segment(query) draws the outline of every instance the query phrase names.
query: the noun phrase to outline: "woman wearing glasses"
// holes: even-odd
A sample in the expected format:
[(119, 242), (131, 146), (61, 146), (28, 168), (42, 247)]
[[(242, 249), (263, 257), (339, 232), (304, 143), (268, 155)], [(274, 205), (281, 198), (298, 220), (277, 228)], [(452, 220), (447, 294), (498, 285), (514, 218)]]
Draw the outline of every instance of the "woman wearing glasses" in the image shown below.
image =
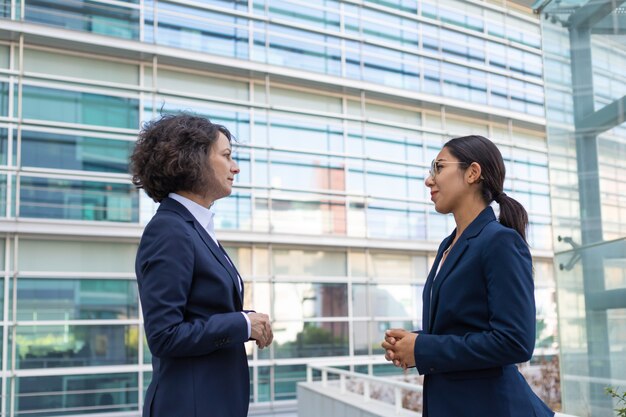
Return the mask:
[[(387, 330), (383, 344), (386, 359), (403, 368), (414, 367), (424, 376), (423, 417), (546, 417), (555, 415), (532, 391), (517, 369), (516, 364), (528, 361), (533, 353), (535, 338), (535, 311), (531, 256), (525, 239), (528, 217), (522, 205), (504, 193), (505, 166), (500, 152), (490, 140), (480, 136), (466, 136), (448, 141), (432, 164), (429, 177), (425, 180), (438, 213), (453, 213), (457, 228), (441, 243), (433, 266), (426, 281), (423, 294), (423, 329), (417, 332), (395, 329)], [(497, 221), (490, 203), (495, 200), (499, 204), (500, 214)]]

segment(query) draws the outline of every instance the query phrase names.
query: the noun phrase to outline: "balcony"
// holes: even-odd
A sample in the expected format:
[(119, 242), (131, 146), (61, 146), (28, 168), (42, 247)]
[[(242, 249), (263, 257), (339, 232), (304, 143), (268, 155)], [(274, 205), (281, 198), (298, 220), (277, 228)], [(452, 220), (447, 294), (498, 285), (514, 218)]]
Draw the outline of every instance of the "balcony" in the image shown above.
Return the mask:
[[(299, 383), (297, 391), (298, 399), (298, 417), (316, 417), (320, 415), (327, 417), (387, 417), (391, 416), (408, 417), (421, 417), (422, 413), (410, 409), (421, 403), (422, 386), (417, 383), (407, 382), (388, 377), (383, 377), (349, 371), (330, 366), (314, 365), (307, 365), (307, 381)], [(555, 417), (576, 417), (557, 412)]]

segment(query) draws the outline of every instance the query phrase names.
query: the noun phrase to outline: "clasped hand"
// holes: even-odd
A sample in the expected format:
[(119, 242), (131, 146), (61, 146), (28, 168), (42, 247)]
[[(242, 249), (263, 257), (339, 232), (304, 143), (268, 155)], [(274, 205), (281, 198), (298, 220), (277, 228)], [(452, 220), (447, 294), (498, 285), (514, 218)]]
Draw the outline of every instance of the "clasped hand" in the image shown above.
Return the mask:
[(268, 346), (272, 343), (273, 339), (273, 332), (271, 327), (270, 320), (268, 315), (261, 313), (251, 312), (247, 314), (250, 320), (251, 328), (251, 339), (255, 340), (258, 347), (261, 349)]
[(415, 360), (414, 351), (415, 341), (418, 335), (415, 333), (407, 331), (403, 329), (390, 329), (385, 332), (385, 340), (380, 344), (385, 350), (385, 360), (392, 361), (395, 366), (405, 369), (415, 366)]

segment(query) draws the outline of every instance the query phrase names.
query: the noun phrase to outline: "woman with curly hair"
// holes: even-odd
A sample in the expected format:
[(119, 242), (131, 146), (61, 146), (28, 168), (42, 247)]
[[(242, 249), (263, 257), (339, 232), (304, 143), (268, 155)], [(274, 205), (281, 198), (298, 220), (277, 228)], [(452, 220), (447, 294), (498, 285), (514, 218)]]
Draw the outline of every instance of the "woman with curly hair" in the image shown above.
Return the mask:
[(253, 339), (260, 349), (268, 346), (273, 338), (269, 317), (264, 314), (243, 310), (243, 282), (234, 264), (215, 237), (211, 207), (216, 200), (230, 195), (234, 178), (239, 172), (238, 164), (232, 159), (231, 134), (225, 127), (211, 123), (208, 119), (187, 114), (167, 115), (146, 124), (141, 131), (131, 159), (133, 183), (160, 205), (155, 215), (145, 228), (136, 257), (136, 272), (148, 345), (152, 354), (153, 375), (144, 401), (143, 417), (243, 417), (247, 415), (249, 399), (249, 374), (244, 342)]

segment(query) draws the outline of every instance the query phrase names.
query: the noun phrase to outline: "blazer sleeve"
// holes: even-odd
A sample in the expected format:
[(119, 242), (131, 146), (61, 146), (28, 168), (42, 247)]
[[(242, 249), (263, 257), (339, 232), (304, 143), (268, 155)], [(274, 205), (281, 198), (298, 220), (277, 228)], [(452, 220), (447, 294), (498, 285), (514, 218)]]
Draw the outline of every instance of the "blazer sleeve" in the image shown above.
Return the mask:
[(194, 248), (188, 225), (181, 222), (174, 222), (170, 219), (155, 219), (146, 228), (139, 247), (136, 263), (136, 270), (148, 345), (153, 355), (160, 357), (176, 357), (205, 355), (217, 350), (248, 341), (247, 322), (240, 311), (217, 314), (201, 319), (185, 320), (184, 315), (186, 308), (194, 274)]
[(532, 261), (528, 246), (514, 229), (501, 229), (488, 239), (491, 244), (485, 244), (482, 250), (481, 259), (488, 298), (481, 301), (488, 303), (489, 313), (489, 331), (471, 332), (464, 335), (440, 335), (420, 333), (415, 342), (414, 351), (417, 368), (420, 374), (475, 370), (526, 362), (531, 358), (535, 341), (535, 316), (534, 285), (532, 275)]

